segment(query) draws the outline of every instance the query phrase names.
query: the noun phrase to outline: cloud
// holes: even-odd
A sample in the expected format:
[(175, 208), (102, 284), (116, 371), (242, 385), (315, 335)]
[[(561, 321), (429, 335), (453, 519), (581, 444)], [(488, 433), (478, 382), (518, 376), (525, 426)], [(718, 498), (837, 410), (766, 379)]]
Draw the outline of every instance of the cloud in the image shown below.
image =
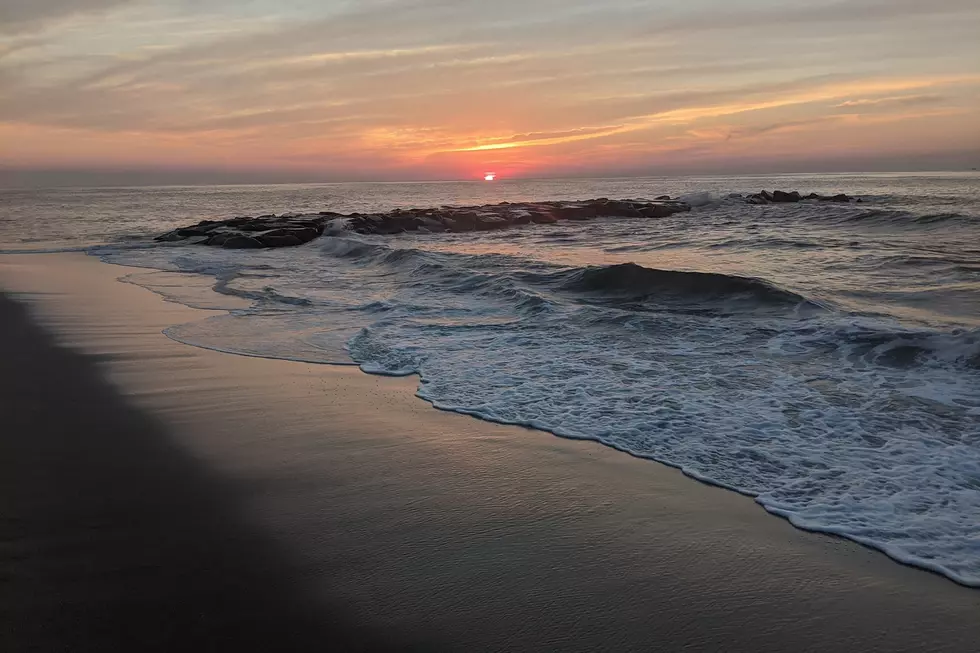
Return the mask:
[(132, 0), (0, 0), (0, 32), (15, 33), (36, 30), (48, 22), (81, 14), (103, 11), (132, 2)]
[[(684, 4), (630, 0), (396, 0), (322, 1), (142, 0), (97, 20), (60, 20), (122, 6), (127, 0), (0, 1), (0, 12), (18, 6), (21, 36), (0, 36), (0, 124), (0, 160), (131, 162), (197, 165), (203, 162), (261, 160), (272, 166), (347, 166), (351, 170), (420, 175), (494, 165), (527, 172), (566, 169), (565, 156), (616, 167), (653, 157), (738, 157), (738, 148), (750, 155), (750, 140), (765, 138), (767, 151), (820, 134), (832, 136), (850, 117), (871, 114), (904, 120), (916, 104), (933, 104), (935, 111), (968, 111), (980, 84), (969, 64), (976, 48), (970, 17), (977, 13), (975, 1), (847, 0), (690, 0)], [(867, 144), (871, 149), (887, 146), (886, 127), (874, 127), (881, 141)], [(934, 128), (952, 130), (933, 117)], [(43, 148), (18, 135), (29, 133)]]
[(895, 108), (900, 108), (940, 103), (945, 99), (941, 96), (937, 95), (913, 95), (909, 96), (902, 96), (884, 97), (868, 99), (850, 100), (837, 104), (835, 108), (841, 109), (870, 110), (889, 110)]
[(883, 22), (946, 16), (980, 16), (980, 5), (974, 0), (931, 0), (927, 3), (920, 0), (840, 0), (830, 2), (818, 1), (800, 5), (787, 4), (779, 7), (740, 8), (717, 11), (706, 14), (690, 14), (658, 21), (644, 31), (648, 34), (665, 34), (675, 32), (691, 32), (752, 29), (759, 31), (777, 28), (785, 30), (800, 26), (809, 28), (832, 25), (861, 30), (881, 30)]

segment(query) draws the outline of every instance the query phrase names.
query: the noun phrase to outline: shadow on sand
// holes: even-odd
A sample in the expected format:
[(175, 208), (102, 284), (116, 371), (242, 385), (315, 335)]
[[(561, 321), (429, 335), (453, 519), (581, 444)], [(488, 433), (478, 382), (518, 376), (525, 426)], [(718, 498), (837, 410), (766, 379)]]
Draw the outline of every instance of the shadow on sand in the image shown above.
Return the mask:
[(242, 505), (232, 484), (218, 479), (176, 447), (163, 425), (130, 405), (104, 381), (92, 358), (55, 346), (49, 336), (32, 324), (24, 307), (0, 295), (0, 629), (0, 648), (4, 651), (297, 651), (413, 649), (355, 624), (350, 617), (304, 587), (302, 566), (242, 519)]

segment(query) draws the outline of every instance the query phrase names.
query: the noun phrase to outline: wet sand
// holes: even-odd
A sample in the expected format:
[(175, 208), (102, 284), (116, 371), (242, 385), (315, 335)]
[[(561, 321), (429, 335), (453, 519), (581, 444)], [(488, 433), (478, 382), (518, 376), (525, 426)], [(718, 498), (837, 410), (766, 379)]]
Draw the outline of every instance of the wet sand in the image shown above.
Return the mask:
[(697, 483), (672, 469), (595, 445), (437, 411), (414, 396), (415, 380), (373, 377), (348, 368), (232, 356), (174, 343), (159, 332), (168, 325), (206, 318), (208, 313), (169, 303), (141, 288), (114, 280), (128, 271), (79, 255), (0, 255), (0, 286), (21, 304), (0, 300), (0, 488), (0, 650), (142, 651), (149, 650), (529, 650), (974, 651), (980, 638), (980, 593), (846, 541), (798, 531), (745, 497)]

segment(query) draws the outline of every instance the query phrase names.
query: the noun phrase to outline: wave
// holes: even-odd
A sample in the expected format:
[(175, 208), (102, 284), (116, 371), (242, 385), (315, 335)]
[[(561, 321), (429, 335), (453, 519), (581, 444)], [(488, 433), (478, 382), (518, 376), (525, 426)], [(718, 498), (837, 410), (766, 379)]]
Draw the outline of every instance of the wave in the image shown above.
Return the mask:
[(979, 221), (975, 217), (957, 212), (926, 213), (918, 214), (907, 211), (879, 208), (850, 212), (843, 216), (831, 215), (829, 219), (843, 223), (856, 223), (897, 227), (930, 227), (942, 225), (959, 224), (966, 226), (976, 226)]
[(840, 330), (835, 334), (845, 343), (849, 358), (859, 358), (875, 364), (893, 367), (910, 367), (914, 365), (951, 365), (980, 370), (980, 329), (968, 330), (955, 330), (951, 332), (888, 330), (854, 327)]
[(333, 239), (324, 248), (324, 252), (343, 258), (354, 259), (361, 263), (400, 269), (411, 273), (410, 284), (417, 287), (428, 286), (477, 295), (491, 295), (516, 302), (517, 309), (535, 311), (546, 310), (557, 298), (549, 299), (545, 296), (556, 292), (566, 296), (572, 293), (593, 302), (618, 303), (651, 303), (668, 310), (672, 308), (688, 312), (694, 309), (714, 313), (738, 307), (742, 310), (793, 309), (824, 310), (823, 305), (762, 279), (715, 273), (654, 269), (631, 263), (598, 266), (562, 268), (498, 254), (475, 255), (436, 253), (410, 248), (398, 248), (344, 239)]
[(807, 307), (818, 309), (823, 307), (807, 298), (758, 278), (712, 273), (664, 270), (645, 267), (632, 263), (580, 268), (567, 274), (561, 288), (568, 291), (602, 295), (617, 299), (640, 300), (681, 300), (685, 302), (707, 302), (711, 303), (748, 299), (761, 305), (791, 307)]

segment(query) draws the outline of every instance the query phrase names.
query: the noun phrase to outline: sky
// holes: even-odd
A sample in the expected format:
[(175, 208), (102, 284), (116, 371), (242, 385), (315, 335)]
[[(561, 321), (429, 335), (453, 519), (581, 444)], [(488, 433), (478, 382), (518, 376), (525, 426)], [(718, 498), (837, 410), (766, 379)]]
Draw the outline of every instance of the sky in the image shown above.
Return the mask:
[(980, 168), (980, 3), (976, 0), (219, 0), (0, 0), (0, 180), (217, 182), (475, 179), (492, 170), (503, 178)]

